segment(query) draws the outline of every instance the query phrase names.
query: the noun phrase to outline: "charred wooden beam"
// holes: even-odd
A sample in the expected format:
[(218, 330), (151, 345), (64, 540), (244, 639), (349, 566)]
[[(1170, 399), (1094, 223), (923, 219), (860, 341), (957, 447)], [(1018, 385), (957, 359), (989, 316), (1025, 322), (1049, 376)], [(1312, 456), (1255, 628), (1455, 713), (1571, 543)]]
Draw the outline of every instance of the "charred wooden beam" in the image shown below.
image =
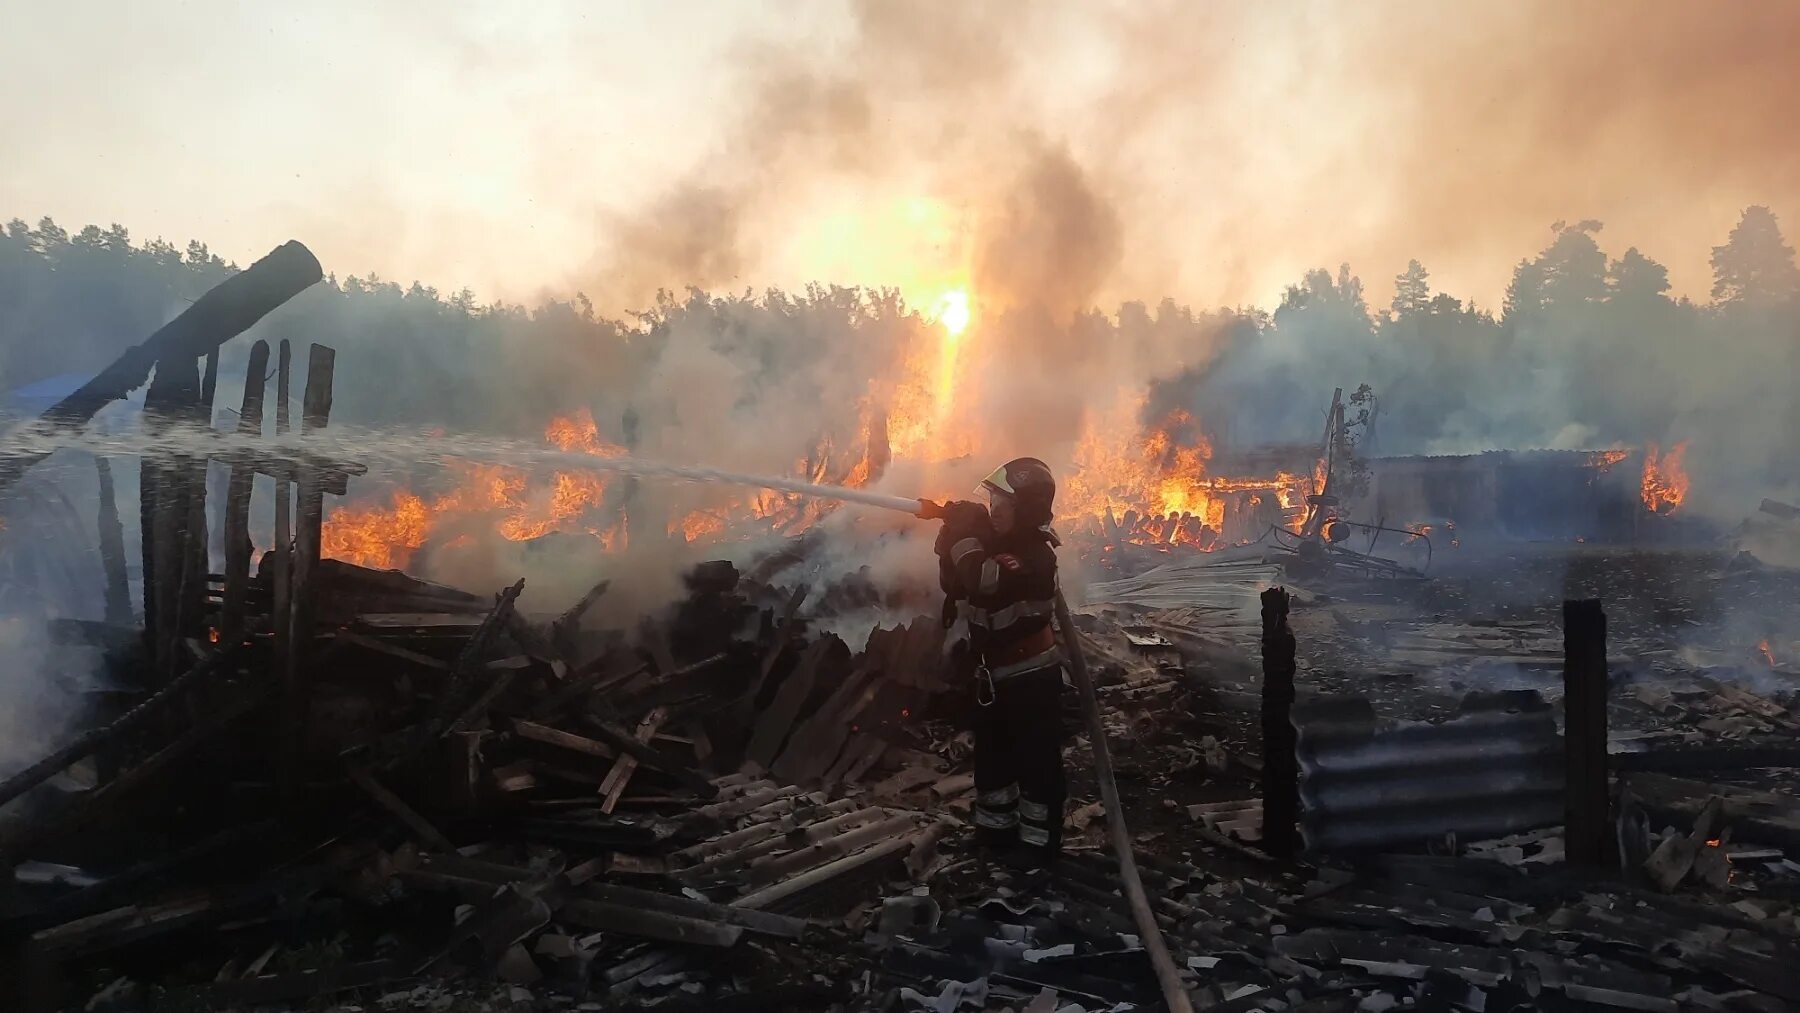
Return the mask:
[[(253, 548), (249, 532), (249, 513), (255, 473), (246, 465), (233, 463), (227, 488), (225, 523), (225, 575), (220, 625), (220, 643), (237, 643), (244, 635), (245, 606)], [(238, 434), (244, 437), (261, 436), (265, 384), (270, 350), (267, 342), (259, 340), (252, 346), (239, 415)]]
[(870, 868), (884, 862), (899, 862), (903, 854), (911, 848), (922, 830), (891, 837), (863, 851), (852, 854), (788, 879), (777, 882), (732, 901), (731, 906), (755, 910), (766, 909), (838, 878)]
[(564, 903), (559, 913), (564, 920), (581, 927), (674, 943), (718, 947), (734, 946), (745, 931), (744, 927), (687, 915), (656, 910), (633, 904), (596, 900), (574, 899)]
[[(564, 684), (542, 698), (530, 711), (531, 717), (542, 718), (555, 714), (564, 707), (608, 685), (620, 683), (649, 670), (649, 663), (638, 663), (622, 670), (614, 670), (602, 664), (603, 659), (595, 659), (585, 670), (574, 673)], [(683, 671), (691, 671), (723, 659), (727, 656), (719, 653)]]
[(121, 524), (109, 460), (98, 455), (95, 459), (99, 485), (98, 532), (103, 571), (105, 576), (105, 620), (113, 624), (131, 624), (134, 620), (130, 598)]
[(718, 789), (691, 767), (673, 760), (654, 748), (604, 721), (590, 716), (585, 725), (614, 749), (632, 755), (640, 762), (660, 771), (704, 798), (716, 797)]
[[(187, 521), (180, 532), (185, 544), (182, 560), (182, 577), (178, 599), (178, 628), (180, 637), (200, 636), (210, 570), (208, 501), (209, 460), (204, 453), (197, 452), (187, 457), (185, 470)], [(193, 406), (191, 424), (196, 435), (212, 436), (220, 350), (215, 347), (205, 355), (199, 398)]]
[[(323, 491), (315, 473), (310, 468), (301, 471), (297, 496), (298, 520), (291, 563), (288, 614), (289, 627), (282, 664), (285, 728), (282, 767), (282, 783), (292, 785), (298, 777), (297, 767), (308, 736), (309, 693), (301, 675), (300, 656), (302, 645), (310, 645), (313, 632), (314, 607), (310, 586), (321, 556)], [(302, 407), (302, 434), (310, 434), (328, 426), (331, 403), (336, 350), (316, 343), (310, 347), (307, 378)]]
[(581, 620), (586, 613), (605, 593), (610, 585), (610, 580), (601, 580), (552, 623), (550, 629), (551, 644), (557, 653), (567, 662), (574, 664), (575, 636)]
[(192, 1009), (219, 1009), (280, 1004), (363, 988), (404, 976), (405, 966), (398, 961), (384, 958), (365, 962), (344, 964), (184, 987), (170, 990), (163, 999), (164, 1004)]
[(758, 934), (778, 938), (801, 939), (809, 923), (804, 919), (762, 911), (729, 906), (701, 900), (608, 883), (597, 883), (585, 888), (580, 899), (587, 899), (667, 914), (707, 920), (737, 926)]
[[(600, 792), (605, 796), (600, 810), (608, 815), (613, 812), (638, 765), (638, 760), (628, 752), (620, 755), (600, 785)], [(648, 746), (668, 718), (668, 708), (659, 706), (653, 708), (641, 719), (632, 736), (638, 741)]]
[(1270, 855), (1281, 857), (1292, 855), (1298, 843), (1299, 795), (1299, 767), (1296, 750), (1296, 733), (1290, 716), (1295, 698), (1296, 644), (1288, 619), (1291, 598), (1284, 588), (1272, 588), (1262, 591), (1262, 656), (1263, 674), (1261, 719), (1263, 762), (1263, 845)]
[(1567, 857), (1572, 864), (1595, 866), (1608, 864), (1607, 838), (1610, 826), (1606, 698), (1607, 691), (1606, 618), (1598, 599), (1564, 601), (1565, 664), (1564, 681), (1566, 779), (1565, 796)]
[[(297, 241), (289, 241), (238, 274), (209, 290), (173, 320), (121, 356), (82, 387), (45, 412), (34, 426), (42, 435), (73, 431), (85, 425), (104, 405), (124, 397), (147, 381), (153, 366), (164, 360), (197, 359), (253, 325), (268, 313), (323, 277), (322, 268), (313, 254)], [(48, 455), (48, 451), (35, 451), (0, 460), (0, 490), (9, 485), (26, 469)]]
[[(271, 585), (274, 669), (283, 683), (285, 697), (287, 684), (297, 679), (293, 644), (292, 603), (291, 486), (288, 479), (283, 475), (275, 480), (275, 525)], [(291, 346), (287, 338), (279, 342), (277, 374), (275, 436), (278, 442), (288, 433), (290, 424)], [(298, 741), (285, 731), (276, 735), (277, 771), (283, 803), (292, 803), (297, 784)]]
[(261, 702), (262, 694), (253, 691), (220, 710), (114, 780), (85, 795), (66, 811), (49, 821), (23, 824), (0, 842), (0, 866), (15, 864), (25, 849), (45, 840), (51, 840), (80, 830), (123, 797), (127, 795), (252, 711)]
[(349, 771), (350, 779), (373, 800), (410, 830), (424, 844), (440, 852), (453, 853), (456, 847), (434, 826), (404, 801), (374, 778), (367, 770), (354, 766)]
[[(185, 498), (188, 492), (185, 462), (181, 457), (150, 456), (140, 461), (140, 514), (145, 632), (152, 669), (160, 677), (166, 677), (165, 668), (170, 664), (178, 636), (180, 586), (184, 570), (182, 532), (187, 516)], [(144, 427), (154, 434), (188, 422), (200, 388), (195, 359), (171, 358), (158, 363), (145, 400)]]
[(3, 806), (106, 744), (142, 725), (188, 689), (227, 667), (236, 657), (237, 651), (227, 647), (211, 654), (107, 725), (90, 730), (75, 740), (0, 783), (0, 806)]

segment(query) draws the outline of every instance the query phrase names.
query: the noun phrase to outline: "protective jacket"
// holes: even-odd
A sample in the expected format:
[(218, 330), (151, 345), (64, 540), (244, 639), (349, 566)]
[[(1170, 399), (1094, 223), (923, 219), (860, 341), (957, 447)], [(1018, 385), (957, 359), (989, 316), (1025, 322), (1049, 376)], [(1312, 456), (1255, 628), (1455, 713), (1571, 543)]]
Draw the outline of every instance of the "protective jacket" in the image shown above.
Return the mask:
[(1018, 530), (1002, 535), (995, 531), (985, 509), (976, 504), (953, 504), (951, 517), (939, 534), (940, 584), (946, 596), (946, 626), (958, 615), (967, 620), (974, 657), (995, 682), (1017, 674), (1060, 665), (1063, 661), (1051, 628), (1057, 590), (1057, 561), (1049, 532), (1037, 528)]

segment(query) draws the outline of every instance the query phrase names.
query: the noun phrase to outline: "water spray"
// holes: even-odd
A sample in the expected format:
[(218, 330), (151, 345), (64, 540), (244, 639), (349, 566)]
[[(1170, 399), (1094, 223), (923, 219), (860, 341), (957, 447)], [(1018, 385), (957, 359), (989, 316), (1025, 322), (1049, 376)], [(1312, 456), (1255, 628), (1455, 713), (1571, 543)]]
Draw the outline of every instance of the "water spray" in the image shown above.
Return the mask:
[(272, 438), (175, 425), (157, 433), (65, 434), (44, 431), (29, 424), (5, 436), (0, 456), (41, 457), (61, 448), (78, 449), (102, 455), (132, 455), (144, 457), (205, 457), (228, 460), (238, 456), (268, 460), (310, 460), (328, 467), (334, 462), (357, 462), (376, 472), (424, 463), (446, 464), (458, 460), (510, 467), (589, 471), (765, 489), (891, 510), (926, 519), (942, 518), (942, 505), (931, 501), (775, 476), (755, 475), (708, 467), (670, 464), (626, 455), (608, 456), (554, 448), (535, 443), (478, 437), (338, 429)]

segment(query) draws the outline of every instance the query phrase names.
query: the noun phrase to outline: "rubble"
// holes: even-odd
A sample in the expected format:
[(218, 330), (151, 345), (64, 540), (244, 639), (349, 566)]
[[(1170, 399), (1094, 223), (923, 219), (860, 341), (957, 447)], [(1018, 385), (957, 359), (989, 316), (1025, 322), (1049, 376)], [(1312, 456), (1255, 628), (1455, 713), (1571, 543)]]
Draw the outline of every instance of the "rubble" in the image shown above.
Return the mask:
[[(969, 692), (945, 677), (946, 629), (935, 615), (891, 620), (854, 648), (840, 612), (874, 601), (855, 581), (817, 582), (804, 535), (744, 569), (720, 559), (686, 572), (686, 597), (627, 632), (596, 632), (610, 601), (604, 573), (553, 616), (521, 614), (522, 581), (481, 595), (318, 556), (319, 504), (356, 466), (295, 455), (254, 464), (301, 486), (297, 516), (277, 518), (276, 549), (253, 560), (234, 461), (226, 574), (197, 574), (175, 510), (149, 529), (146, 633), (112, 624), (60, 624), (58, 636), (109, 645), (119, 686), (67, 742), (0, 783), (0, 973), (24, 1009), (486, 1009), (1153, 1010), (1170, 984), (1201, 1010), (1783, 1009), (1800, 1002), (1799, 709), (1786, 673), (1749, 651), (1687, 642), (1688, 622), (1745, 580), (1780, 587), (1780, 575), (1627, 554), (1558, 559), (1554, 583), (1503, 599), (1495, 584), (1532, 579), (1530, 565), (1461, 580), (1448, 564), (1430, 581), (1361, 553), (1266, 544), (1208, 554), (1157, 552), (1086, 587), (1080, 612), (1057, 619), (1062, 638), (1088, 660), (1099, 710), (1068, 747), (1067, 855), (1051, 869), (974, 853), (967, 819), (974, 779), (962, 720)], [(330, 353), (311, 351), (303, 430), (328, 422)], [(205, 494), (174, 469), (162, 491)]]

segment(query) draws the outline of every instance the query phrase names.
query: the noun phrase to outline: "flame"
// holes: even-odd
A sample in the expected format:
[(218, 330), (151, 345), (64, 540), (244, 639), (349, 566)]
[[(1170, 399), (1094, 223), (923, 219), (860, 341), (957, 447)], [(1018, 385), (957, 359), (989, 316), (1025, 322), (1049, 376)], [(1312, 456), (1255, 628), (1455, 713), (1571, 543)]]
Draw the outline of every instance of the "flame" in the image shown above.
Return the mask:
[(1123, 398), (1114, 418), (1093, 420), (1086, 428), (1075, 454), (1076, 469), (1059, 494), (1059, 513), (1078, 518), (1112, 518), (1105, 536), (1143, 544), (1183, 545), (1207, 550), (1262, 535), (1264, 520), (1292, 527), (1300, 518), (1311, 480), (1283, 471), (1271, 477), (1227, 477), (1208, 474), (1214, 448), (1188, 412), (1176, 409), (1132, 439), (1119, 440), (1119, 434), (1141, 432), (1136, 422), (1144, 400)]
[[(449, 466), (458, 481), (452, 489), (429, 500), (407, 489), (396, 490), (386, 505), (349, 505), (338, 507), (324, 523), (321, 552), (327, 557), (376, 568), (405, 568), (415, 552), (446, 527), (468, 520), (487, 521), (501, 537), (515, 541), (529, 540), (567, 527), (601, 504), (610, 476), (584, 472), (557, 472), (546, 482), (535, 481), (526, 471), (505, 466), (453, 461)], [(603, 456), (620, 456), (625, 449), (600, 440), (592, 415), (585, 410), (553, 419), (546, 428), (545, 439), (561, 449)], [(589, 529), (606, 544), (616, 544), (622, 533), (615, 527)]]
[(1613, 449), (1609, 450), (1598, 451), (1589, 455), (1588, 466), (1601, 473), (1607, 473), (1616, 464), (1628, 457), (1631, 452), (1627, 449)]
[(941, 326), (937, 343), (915, 343), (906, 357), (888, 409), (889, 440), (895, 454), (924, 461), (943, 461), (966, 455), (974, 449), (971, 435), (948, 424), (955, 408), (965, 336), (974, 319), (974, 304), (966, 286), (947, 289), (937, 298), (934, 318)]
[(1709, 839), (1705, 842), (1707, 847), (1722, 847), (1722, 839), (1718, 838)]
[(968, 328), (972, 318), (972, 311), (970, 297), (966, 289), (954, 289), (944, 293), (938, 302), (937, 318), (949, 335), (955, 338), (960, 338)]
[(1654, 513), (1669, 514), (1681, 505), (1689, 489), (1690, 481), (1685, 469), (1683, 459), (1688, 443), (1684, 440), (1671, 448), (1666, 455), (1659, 455), (1659, 447), (1653, 443), (1646, 447), (1641, 483), (1641, 495), (1646, 509)]
[(1757, 646), (1760, 653), (1770, 668), (1777, 667), (1777, 662), (1772, 653), (1770, 641), (1768, 638), (1763, 638)]

